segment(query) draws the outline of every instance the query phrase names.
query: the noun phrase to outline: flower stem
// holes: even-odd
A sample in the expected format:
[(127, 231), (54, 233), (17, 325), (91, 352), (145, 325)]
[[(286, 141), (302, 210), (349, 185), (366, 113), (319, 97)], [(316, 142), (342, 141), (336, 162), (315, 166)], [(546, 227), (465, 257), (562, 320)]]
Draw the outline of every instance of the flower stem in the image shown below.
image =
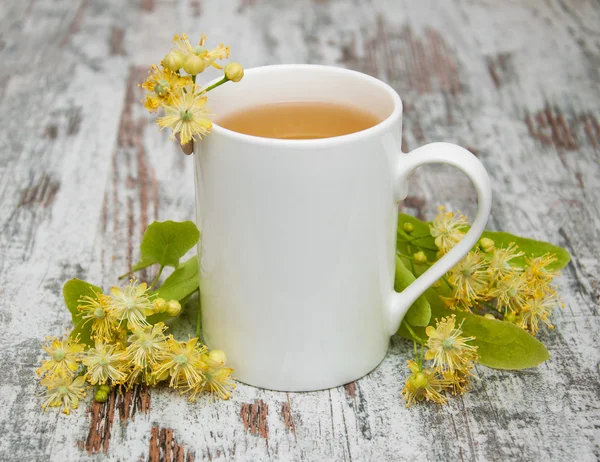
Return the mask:
[(196, 337), (200, 339), (201, 333), (201, 326), (202, 322), (201, 317), (201, 301), (199, 289), (197, 290), (198, 294), (198, 305), (197, 316), (196, 333)]
[(161, 265), (159, 270), (158, 273), (155, 278), (152, 282), (149, 288), (149, 290), (153, 288), (154, 286), (158, 281), (161, 275), (164, 268), (165, 267)]
[(413, 338), (413, 340), (421, 345), (423, 345), (425, 342), (417, 335), (406, 321), (403, 321), (404, 326), (405, 326)]
[(230, 80), (225, 76), (221, 79), (221, 80), (208, 87), (201, 92), (204, 93), (205, 93), (225, 83)]

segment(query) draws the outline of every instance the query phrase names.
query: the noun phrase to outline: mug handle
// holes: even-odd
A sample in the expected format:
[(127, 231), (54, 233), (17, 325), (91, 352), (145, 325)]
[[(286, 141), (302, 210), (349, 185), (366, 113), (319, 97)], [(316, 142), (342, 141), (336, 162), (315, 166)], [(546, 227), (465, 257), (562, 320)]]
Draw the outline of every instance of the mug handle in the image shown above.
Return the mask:
[(456, 167), (467, 175), (476, 189), (478, 200), (478, 208), (475, 220), (470, 229), (458, 244), (419, 277), (413, 283), (400, 293), (393, 291), (389, 305), (389, 318), (390, 336), (396, 333), (404, 316), (410, 307), (419, 296), (445, 274), (465, 256), (477, 242), (483, 232), (489, 216), (491, 207), (491, 187), (488, 174), (483, 165), (470, 151), (453, 144), (440, 142), (426, 145), (418, 148), (406, 154), (399, 154), (395, 166), (395, 196), (398, 201), (405, 199), (407, 195), (407, 178), (419, 166), (432, 163), (445, 163)]

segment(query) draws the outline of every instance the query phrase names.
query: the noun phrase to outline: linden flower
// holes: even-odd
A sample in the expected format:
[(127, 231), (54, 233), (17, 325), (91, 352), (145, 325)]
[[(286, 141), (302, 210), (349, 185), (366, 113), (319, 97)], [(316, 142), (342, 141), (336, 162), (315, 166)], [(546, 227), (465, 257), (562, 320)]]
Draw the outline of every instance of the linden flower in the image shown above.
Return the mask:
[(426, 345), (429, 348), (425, 354), (425, 359), (429, 360), (433, 360), (433, 366), (442, 370), (449, 370), (450, 372), (459, 371), (465, 372), (473, 367), (473, 362), (476, 358), (477, 347), (469, 344), (476, 337), (463, 337), (462, 334), (461, 326), (456, 327), (456, 317), (453, 315), (437, 322), (435, 328), (429, 325), (426, 329), (426, 333), (429, 338)]
[(449, 274), (448, 281), (455, 287), (456, 295), (463, 300), (477, 301), (476, 300), (487, 297), (487, 289), (489, 281), (488, 264), (481, 256), (480, 252), (477, 250), (468, 253), (458, 264), (453, 267)]
[(437, 377), (434, 369), (422, 369), (414, 360), (408, 360), (408, 367), (412, 373), (407, 379), (402, 393), (406, 401), (406, 407), (410, 407), (414, 403), (421, 401), (425, 399), (442, 405), (447, 403), (447, 398), (440, 393), (445, 386), (449, 385), (449, 380)]
[(470, 375), (472, 375), (469, 370), (466, 374), (457, 370), (455, 371), (451, 371), (447, 370), (442, 373), (444, 378), (448, 383), (445, 388), (453, 395), (463, 394), (468, 391), (469, 391), (471, 387), (470, 382)]
[(151, 65), (148, 77), (145, 82), (140, 86), (152, 93), (147, 95), (144, 101), (144, 105), (149, 112), (155, 112), (159, 106), (170, 104), (174, 96), (178, 94), (185, 86), (193, 84), (190, 76), (180, 76), (176, 73), (166, 68), (160, 68), (155, 65)]
[(38, 376), (47, 375), (51, 377), (71, 377), (78, 368), (81, 355), (84, 350), (85, 346), (74, 341), (69, 338), (57, 339), (59, 338), (49, 337), (46, 344), (41, 346), (49, 355), (51, 359), (42, 361), (42, 366), (36, 370)]
[(127, 321), (127, 327), (133, 330), (141, 329), (147, 325), (146, 316), (150, 315), (154, 313), (154, 305), (148, 292), (147, 283), (139, 284), (136, 288), (136, 282), (133, 278), (124, 290), (118, 287), (112, 287), (111, 290), (112, 295), (111, 306), (114, 310), (114, 314), (119, 321), (119, 326), (123, 321)]
[(207, 368), (201, 360), (202, 354), (206, 352), (206, 347), (197, 347), (198, 338), (193, 338), (185, 342), (179, 342), (170, 337), (166, 339), (167, 349), (161, 356), (161, 361), (156, 368), (155, 375), (162, 378), (167, 372), (171, 378), (169, 386), (175, 388), (185, 386), (189, 391), (203, 383), (204, 377), (203, 371)]
[(496, 287), (490, 291), (490, 295), (497, 299), (497, 307), (498, 311), (506, 313), (511, 312), (519, 312), (531, 295), (531, 288), (525, 274), (519, 271), (515, 271), (508, 274), (498, 281)]
[(111, 342), (118, 327), (118, 321), (115, 316), (113, 308), (110, 305), (110, 297), (104, 294), (96, 293), (94, 297), (88, 296), (83, 296), (78, 302), (78, 309), (82, 315), (84, 321), (84, 325), (91, 321), (91, 338)]
[(157, 124), (162, 128), (168, 127), (172, 129), (173, 133), (170, 139), (174, 139), (176, 134), (180, 134), (180, 141), (181, 145), (186, 145), (189, 141), (199, 139), (208, 134), (212, 126), (212, 123), (209, 118), (209, 112), (205, 106), (206, 102), (206, 97), (201, 97), (190, 92), (186, 93), (181, 92), (181, 94), (173, 99), (172, 104), (165, 106), (164, 108), (166, 115), (157, 119)]
[(450, 297), (440, 296), (445, 306), (453, 310), (457, 310), (461, 311), (472, 312), (471, 309), (475, 301), (467, 298), (466, 298), (461, 295), (455, 293)]
[(440, 254), (445, 254), (459, 242), (465, 234), (461, 229), (468, 225), (467, 218), (463, 215), (445, 211), (445, 207), (439, 206), (438, 213), (434, 220), (430, 225), (431, 234), (435, 239), (435, 244), (440, 250)]
[(526, 258), (527, 267), (526, 274), (530, 286), (534, 289), (543, 291), (549, 294), (556, 295), (556, 290), (550, 285), (554, 277), (560, 274), (556, 271), (551, 271), (547, 270), (548, 266), (556, 261), (556, 256), (554, 255), (546, 254), (540, 257), (536, 257)]
[(209, 392), (213, 398), (217, 397), (221, 399), (226, 400), (230, 398), (232, 389), (236, 386), (231, 377), (233, 369), (225, 367), (226, 359), (225, 353), (221, 350), (213, 350), (206, 354), (202, 355), (201, 360), (206, 366), (204, 373), (204, 381), (198, 386), (192, 390), (189, 400), (194, 401), (197, 395), (204, 391)]
[(68, 415), (72, 409), (78, 408), (79, 399), (85, 396), (85, 376), (81, 375), (74, 379), (67, 377), (47, 377), (41, 380), (41, 384), (47, 388), (43, 394), (46, 398), (45, 402), (42, 404), (42, 408), (46, 411), (48, 407), (55, 407), (62, 406), (62, 412)]
[(509, 262), (515, 258), (523, 256), (523, 252), (518, 251), (518, 247), (514, 243), (510, 243), (506, 248), (495, 249), (489, 264), (489, 271), (492, 279), (500, 279), (515, 271), (520, 271), (520, 268), (512, 267)]
[(191, 44), (187, 35), (185, 34), (175, 35), (173, 41), (177, 51), (181, 53), (185, 56), (191, 54), (193, 54), (201, 58), (204, 62), (204, 68), (211, 66), (221, 70), (223, 67), (214, 62), (218, 59), (223, 59), (229, 57), (230, 50), (229, 46), (221, 44), (216, 48), (212, 50), (207, 50), (204, 46), (206, 39), (205, 35), (201, 36), (199, 43), (196, 47)]
[(94, 348), (87, 349), (85, 356), (82, 361), (88, 368), (87, 374), (88, 380), (91, 384), (104, 384), (110, 379), (112, 383), (121, 383), (126, 379), (126, 375), (122, 370), (124, 366), (125, 353), (114, 345), (102, 343), (97, 341)]
[(534, 335), (539, 331), (539, 325), (540, 321), (545, 324), (548, 328), (553, 329), (554, 327), (549, 319), (552, 313), (553, 308), (560, 303), (555, 296), (551, 295), (547, 296), (540, 291), (538, 291), (525, 303), (521, 311), (521, 322), (520, 324), (523, 329), (528, 330)]
[(141, 330), (136, 331), (128, 338), (129, 344), (126, 351), (126, 360), (138, 368), (146, 368), (156, 363), (159, 358), (167, 349), (166, 337), (163, 332), (168, 328), (161, 322), (151, 326), (147, 326)]

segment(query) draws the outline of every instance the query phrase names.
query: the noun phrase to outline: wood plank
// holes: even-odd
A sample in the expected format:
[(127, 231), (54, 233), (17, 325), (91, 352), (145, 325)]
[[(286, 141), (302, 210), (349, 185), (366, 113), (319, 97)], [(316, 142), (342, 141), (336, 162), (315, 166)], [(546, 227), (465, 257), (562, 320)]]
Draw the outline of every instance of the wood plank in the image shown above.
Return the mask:
[[(323, 1), (303, 0), (286, 4), (272, 0), (99, 2), (100, 0), (53, 2), (9, 2), (0, 13), (0, 113), (5, 114), (0, 130), (0, 302), (1, 354), (0, 460), (88, 460), (88, 452), (102, 452), (102, 460), (505, 460), (510, 458), (526, 460), (596, 460), (600, 457), (599, 352), (595, 340), (599, 329), (600, 219), (600, 48), (600, 5), (592, 0), (502, 1), (397, 2), (389, 0)], [(553, 358), (535, 370), (508, 372), (476, 367), (481, 379), (470, 393), (442, 408), (428, 405), (406, 409), (400, 395), (412, 346), (400, 338), (392, 339), (389, 356), (375, 372), (346, 387), (313, 393), (279, 393), (239, 385), (230, 401), (211, 403), (206, 397), (191, 405), (172, 391), (137, 389), (124, 396), (114, 392), (107, 404), (85, 405), (69, 417), (41, 413), (33, 374), (42, 356), (37, 343), (47, 334), (60, 335), (71, 324), (59, 292), (66, 278), (82, 277), (108, 288), (138, 256), (137, 247), (146, 225), (154, 219), (193, 219), (194, 208), (192, 163), (156, 128), (141, 106), (138, 83), (148, 64), (159, 60), (172, 34), (185, 30), (231, 44), (233, 57), (248, 67), (281, 62), (308, 62), (344, 66), (367, 72), (391, 83), (404, 99), (404, 150), (434, 141), (450, 141), (466, 146), (484, 162), (492, 177), (495, 199), (489, 227), (551, 241), (567, 247), (574, 258), (559, 282), (567, 307), (554, 315), (556, 329), (541, 335)], [(469, 182), (450, 168), (434, 166), (418, 170), (410, 180), (410, 196), (402, 205), (405, 211), (427, 219), (433, 217), (439, 203), (473, 215), (476, 203)]]

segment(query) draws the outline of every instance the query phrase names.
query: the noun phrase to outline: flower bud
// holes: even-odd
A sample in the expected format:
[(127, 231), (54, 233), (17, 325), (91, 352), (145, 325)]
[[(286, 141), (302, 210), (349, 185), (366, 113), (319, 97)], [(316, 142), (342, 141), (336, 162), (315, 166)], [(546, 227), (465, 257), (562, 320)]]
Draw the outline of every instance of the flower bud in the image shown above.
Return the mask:
[(511, 312), (504, 316), (504, 320), (510, 322), (510, 323), (514, 323), (516, 320), (516, 314), (513, 312)]
[(493, 315), (489, 313), (488, 313), (484, 315), (484, 318), (492, 320), (496, 320), (497, 318)]
[(414, 231), (414, 226), (413, 224), (409, 222), (405, 222), (403, 225), (403, 228), (405, 232), (410, 234), (410, 233)]
[(427, 257), (423, 251), (420, 251), (413, 254), (413, 258), (416, 263), (423, 264), (427, 262)]
[(183, 64), (183, 68), (187, 74), (194, 76), (204, 71), (206, 64), (204, 60), (198, 56), (194, 54), (188, 54), (184, 59)]
[(418, 373), (413, 374), (410, 380), (413, 386), (418, 389), (423, 389), (427, 388), (428, 384), (429, 383), (427, 378), (424, 373), (420, 372), (416, 372)]
[(176, 300), (169, 300), (171, 301), (167, 302), (167, 307), (166, 311), (169, 316), (174, 316), (178, 315), (181, 311), (181, 307), (180, 303)]
[(167, 302), (162, 298), (158, 298), (154, 300), (154, 308), (156, 313), (164, 313), (167, 309)]
[(495, 244), (493, 240), (488, 238), (482, 238), (479, 242), (481, 250), (486, 253), (490, 253), (494, 250), (495, 246)]
[(226, 355), (224, 351), (222, 350), (212, 350), (208, 353), (208, 357), (214, 362), (216, 366), (221, 366), (225, 364), (226, 362)]
[(230, 80), (234, 82), (238, 82), (242, 79), (244, 75), (244, 70), (240, 63), (234, 62), (229, 62), (224, 68), (224, 73), (226, 77)]
[(99, 386), (99, 390), (101, 390), (107, 393), (111, 392), (110, 391), (110, 386), (107, 384), (103, 384)]
[(96, 402), (103, 403), (107, 401), (108, 399), (108, 393), (101, 389), (98, 389), (95, 394), (94, 398)]
[(172, 71), (178, 71), (183, 65), (184, 59), (182, 53), (176, 50), (172, 50), (166, 54), (162, 61), (162, 65), (166, 68)]

